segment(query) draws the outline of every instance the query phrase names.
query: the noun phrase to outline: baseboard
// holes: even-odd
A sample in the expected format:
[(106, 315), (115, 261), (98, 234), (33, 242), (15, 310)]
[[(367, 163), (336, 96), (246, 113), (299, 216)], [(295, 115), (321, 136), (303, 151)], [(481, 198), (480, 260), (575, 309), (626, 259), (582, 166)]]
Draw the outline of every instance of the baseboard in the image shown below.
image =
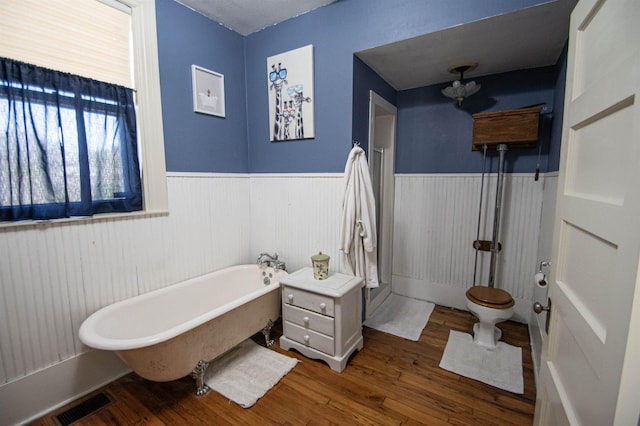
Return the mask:
[[(467, 310), (465, 293), (467, 289), (440, 284), (394, 275), (392, 277), (392, 292), (401, 295), (427, 301), (442, 306), (451, 307), (462, 310)], [(514, 298), (515, 302), (513, 320), (521, 323), (528, 324), (530, 320), (530, 314), (532, 302), (529, 300)]]
[(67, 404), (72, 401), (115, 380), (131, 371), (113, 352), (92, 350), (31, 374), (0, 386), (0, 425), (12, 425), (25, 424), (43, 416), (47, 413)]
[[(388, 297), (391, 292), (391, 285), (386, 285), (380, 292), (376, 297), (376, 298), (371, 301), (369, 301), (364, 311), (366, 318), (370, 317), (372, 313), (376, 310), (376, 308), (382, 304), (384, 300)], [(367, 290), (370, 291), (370, 289)]]
[(434, 303), (443, 306), (456, 308), (457, 309), (466, 310), (464, 291), (451, 286), (434, 283), (396, 275), (392, 275), (392, 292), (401, 295)]

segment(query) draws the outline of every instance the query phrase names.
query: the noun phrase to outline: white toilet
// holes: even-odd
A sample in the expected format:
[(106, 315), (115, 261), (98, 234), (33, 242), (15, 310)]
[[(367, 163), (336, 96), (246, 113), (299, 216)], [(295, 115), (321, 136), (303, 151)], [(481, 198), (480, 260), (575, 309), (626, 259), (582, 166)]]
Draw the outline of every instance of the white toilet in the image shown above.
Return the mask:
[(496, 288), (481, 286), (473, 286), (466, 293), (466, 305), (469, 311), (475, 315), (480, 321), (474, 325), (474, 342), (479, 345), (489, 348), (495, 348), (496, 344), (500, 339), (502, 334), (501, 330), (494, 325), (497, 323), (505, 321), (512, 317), (515, 302), (509, 293), (503, 290)]

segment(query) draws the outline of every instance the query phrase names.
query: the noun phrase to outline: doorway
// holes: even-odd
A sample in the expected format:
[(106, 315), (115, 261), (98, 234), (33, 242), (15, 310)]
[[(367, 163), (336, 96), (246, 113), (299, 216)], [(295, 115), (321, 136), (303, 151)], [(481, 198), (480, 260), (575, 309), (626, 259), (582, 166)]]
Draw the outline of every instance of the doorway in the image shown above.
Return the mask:
[(378, 263), (379, 287), (374, 289), (367, 289), (366, 296), (365, 314), (368, 318), (375, 309), (391, 292), (392, 263), (394, 198), (395, 186), (394, 174), (395, 168), (395, 148), (397, 113), (396, 107), (374, 92), (369, 91), (369, 165), (376, 204), (376, 210), (378, 245), (377, 259)]

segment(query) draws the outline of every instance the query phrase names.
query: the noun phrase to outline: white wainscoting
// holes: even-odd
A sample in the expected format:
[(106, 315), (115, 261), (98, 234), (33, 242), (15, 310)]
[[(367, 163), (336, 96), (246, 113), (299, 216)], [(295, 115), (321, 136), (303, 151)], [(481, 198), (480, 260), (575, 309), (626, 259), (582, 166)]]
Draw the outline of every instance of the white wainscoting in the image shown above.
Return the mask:
[[(248, 175), (170, 174), (168, 178), (168, 192), (170, 212), (169, 216), (51, 224), (28, 228), (7, 228), (0, 231), (0, 384), (4, 384), (1, 394), (16, 396), (16, 403), (29, 404), (28, 395), (16, 395), (10, 387), (19, 380), (35, 372), (78, 356), (88, 350), (78, 339), (78, 327), (89, 314), (110, 303), (163, 287), (207, 272), (236, 264), (252, 262), (250, 239), (250, 181)], [(54, 383), (42, 383), (54, 390)], [(4, 421), (0, 412), (0, 424), (11, 424)], [(10, 405), (14, 411), (20, 406)]]
[(320, 251), (330, 256), (330, 271), (346, 273), (344, 256), (339, 250), (340, 225), (344, 187), (343, 174), (276, 175), (272, 174), (251, 174), (251, 200), (252, 206), (251, 229), (251, 253), (270, 252), (277, 252), (280, 258), (287, 263), (287, 269), (291, 272), (306, 266), (311, 266), (310, 257)]
[[(396, 192), (392, 291), (409, 296), (428, 300), (438, 304), (464, 309), (464, 292), (473, 284), (475, 251), (471, 245), (476, 238), (480, 197), (481, 175), (470, 174), (460, 175), (396, 175)], [(505, 174), (500, 239), (503, 248), (498, 257), (496, 272), (496, 286), (510, 292), (517, 302), (515, 319), (527, 323), (529, 319), (530, 302), (533, 290), (533, 278), (536, 266), (544, 177), (535, 182), (532, 174)], [(496, 174), (485, 177), (480, 240), (491, 240), (495, 207)], [(479, 252), (476, 283), (486, 285), (488, 281), (490, 254), (486, 252)]]
[[(394, 225), (393, 292), (464, 309), (464, 292), (473, 282), (474, 255), (472, 244), (476, 238), (481, 176), (476, 174), (454, 175), (413, 175), (396, 175), (396, 198)], [(251, 175), (252, 225), (252, 254), (263, 251), (277, 252), (291, 271), (310, 264), (309, 256), (321, 250), (331, 256), (331, 269), (345, 273), (344, 257), (338, 249), (339, 227), (343, 187), (342, 175)], [(501, 233), (503, 251), (499, 254), (496, 275), (497, 286), (511, 292), (517, 302), (516, 319), (525, 323), (529, 322), (533, 287), (533, 276), (536, 271), (544, 176), (535, 182), (531, 174), (505, 175)], [(496, 174), (486, 176), (480, 239), (490, 240), (493, 227)], [(478, 283), (487, 285), (490, 254), (481, 252), (478, 259)]]
[[(344, 183), (342, 174), (257, 174), (249, 175), (168, 174), (170, 216), (49, 225), (27, 229), (0, 230), (0, 384), (0, 395), (15, 395), (25, 386), (11, 386), (27, 376), (87, 352), (76, 336), (79, 326), (88, 315), (107, 304), (234, 264), (254, 263), (259, 252), (277, 252), (291, 271), (310, 265), (310, 256), (320, 251), (331, 255), (331, 271), (346, 272), (344, 258), (339, 249), (340, 218)], [(472, 283), (476, 232), (480, 175), (397, 175), (394, 227), (393, 291), (450, 306), (450, 293), (458, 299)], [(537, 183), (530, 175), (506, 175), (502, 233), (497, 279), (498, 286), (509, 291), (530, 310), (539, 234), (543, 176)], [(493, 175), (485, 184), (485, 211), (481, 239), (490, 239), (495, 181)], [(488, 273), (488, 254), (482, 253), (479, 283), (483, 283)]]

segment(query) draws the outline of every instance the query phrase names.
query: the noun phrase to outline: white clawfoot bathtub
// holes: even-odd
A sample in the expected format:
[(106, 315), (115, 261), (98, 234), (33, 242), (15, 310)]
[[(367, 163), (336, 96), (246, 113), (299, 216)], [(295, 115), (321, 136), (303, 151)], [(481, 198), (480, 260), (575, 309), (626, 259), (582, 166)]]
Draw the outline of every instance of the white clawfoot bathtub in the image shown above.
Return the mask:
[(206, 393), (207, 388), (203, 381), (207, 363), (258, 332), (262, 330), (269, 345), (274, 342), (268, 338), (271, 325), (279, 318), (281, 309), (279, 278), (287, 273), (270, 267), (254, 265), (238, 265), (204, 275), (104, 307), (87, 318), (80, 327), (79, 336), (83, 343), (93, 348), (114, 351), (136, 374), (153, 381), (169, 381), (178, 379), (190, 374), (196, 379), (197, 391), (199, 395)]

